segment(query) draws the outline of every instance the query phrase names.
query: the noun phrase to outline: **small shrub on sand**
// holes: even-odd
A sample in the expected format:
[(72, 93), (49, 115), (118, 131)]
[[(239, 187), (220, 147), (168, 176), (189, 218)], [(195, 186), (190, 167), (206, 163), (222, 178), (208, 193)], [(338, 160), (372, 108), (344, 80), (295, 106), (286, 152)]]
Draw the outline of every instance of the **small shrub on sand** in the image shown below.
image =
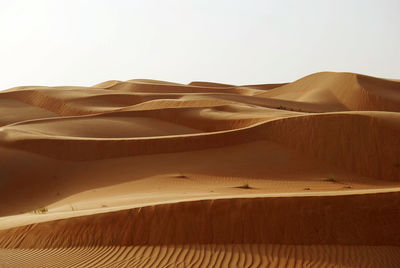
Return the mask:
[(330, 175), (332, 176), (327, 177), (329, 178), (324, 179), (325, 181), (332, 182), (336, 182), (335, 178), (333, 177), (335, 176)]
[(183, 174), (184, 173), (180, 173), (177, 175), (173, 177), (176, 178), (183, 178), (181, 179), (186, 178), (187, 178), (189, 177)]
[(37, 214), (44, 214), (48, 212), (48, 208), (46, 207), (41, 207), (43, 208), (39, 208), (32, 211), (32, 213)]
[(237, 188), (244, 189), (252, 189), (252, 187), (247, 183), (240, 186), (235, 187)]

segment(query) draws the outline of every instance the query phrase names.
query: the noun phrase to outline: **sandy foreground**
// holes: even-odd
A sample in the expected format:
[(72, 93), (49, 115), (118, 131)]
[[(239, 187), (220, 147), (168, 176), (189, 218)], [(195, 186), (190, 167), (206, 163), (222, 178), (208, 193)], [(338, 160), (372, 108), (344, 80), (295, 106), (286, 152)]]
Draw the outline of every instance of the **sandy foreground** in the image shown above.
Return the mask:
[(205, 82), (193, 82), (187, 85), (153, 80), (108, 81), (91, 87), (48, 87), (34, 86), (13, 88), (0, 92), (0, 267), (400, 267), (400, 82), (350, 73), (323, 72), (310, 75), (291, 83), (237, 86)]

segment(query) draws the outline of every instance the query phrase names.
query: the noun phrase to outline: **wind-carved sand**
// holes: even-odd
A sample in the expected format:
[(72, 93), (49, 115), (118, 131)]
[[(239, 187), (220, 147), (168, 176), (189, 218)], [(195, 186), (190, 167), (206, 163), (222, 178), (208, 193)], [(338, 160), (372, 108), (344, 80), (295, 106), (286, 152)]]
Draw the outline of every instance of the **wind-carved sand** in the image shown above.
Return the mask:
[(204, 82), (193, 82), (187, 85), (151, 80), (108, 81), (91, 87), (20, 87), (2, 91), (0, 99), (0, 267), (318, 267), (400, 267), (400, 82), (350, 73), (315, 73), (291, 83), (237, 86)]

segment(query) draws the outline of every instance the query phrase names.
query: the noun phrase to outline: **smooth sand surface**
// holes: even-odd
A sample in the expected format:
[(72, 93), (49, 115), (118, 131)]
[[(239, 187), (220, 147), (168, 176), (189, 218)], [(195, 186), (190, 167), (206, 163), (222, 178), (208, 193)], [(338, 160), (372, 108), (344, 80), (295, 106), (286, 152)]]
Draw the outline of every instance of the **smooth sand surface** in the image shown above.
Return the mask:
[(0, 92), (0, 267), (299, 267), (400, 267), (400, 112), (400, 82), (350, 73), (323, 72), (310, 75), (291, 83), (237, 86), (210, 82), (192, 82), (187, 85), (146, 79), (122, 81), (110, 80), (91, 87), (19, 87)]

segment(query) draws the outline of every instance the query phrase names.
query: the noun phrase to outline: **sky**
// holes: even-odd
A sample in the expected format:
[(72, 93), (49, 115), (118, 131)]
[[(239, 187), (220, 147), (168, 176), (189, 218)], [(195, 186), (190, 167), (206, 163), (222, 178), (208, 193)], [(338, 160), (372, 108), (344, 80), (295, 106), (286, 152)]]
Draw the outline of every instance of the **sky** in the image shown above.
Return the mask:
[(107, 80), (125, 80), (137, 78), (144, 78), (186, 83), (193, 81), (210, 81), (240, 85), (245, 84), (289, 82), (318, 71), (341, 71), (361, 73), (374, 76), (400, 79), (400, 0), (295, 0), (241, 0), (148, 0), (144, 1), (104, 0), (0, 0), (0, 89), (26, 85), (44, 85), (48, 86), (65, 85), (90, 86)]

